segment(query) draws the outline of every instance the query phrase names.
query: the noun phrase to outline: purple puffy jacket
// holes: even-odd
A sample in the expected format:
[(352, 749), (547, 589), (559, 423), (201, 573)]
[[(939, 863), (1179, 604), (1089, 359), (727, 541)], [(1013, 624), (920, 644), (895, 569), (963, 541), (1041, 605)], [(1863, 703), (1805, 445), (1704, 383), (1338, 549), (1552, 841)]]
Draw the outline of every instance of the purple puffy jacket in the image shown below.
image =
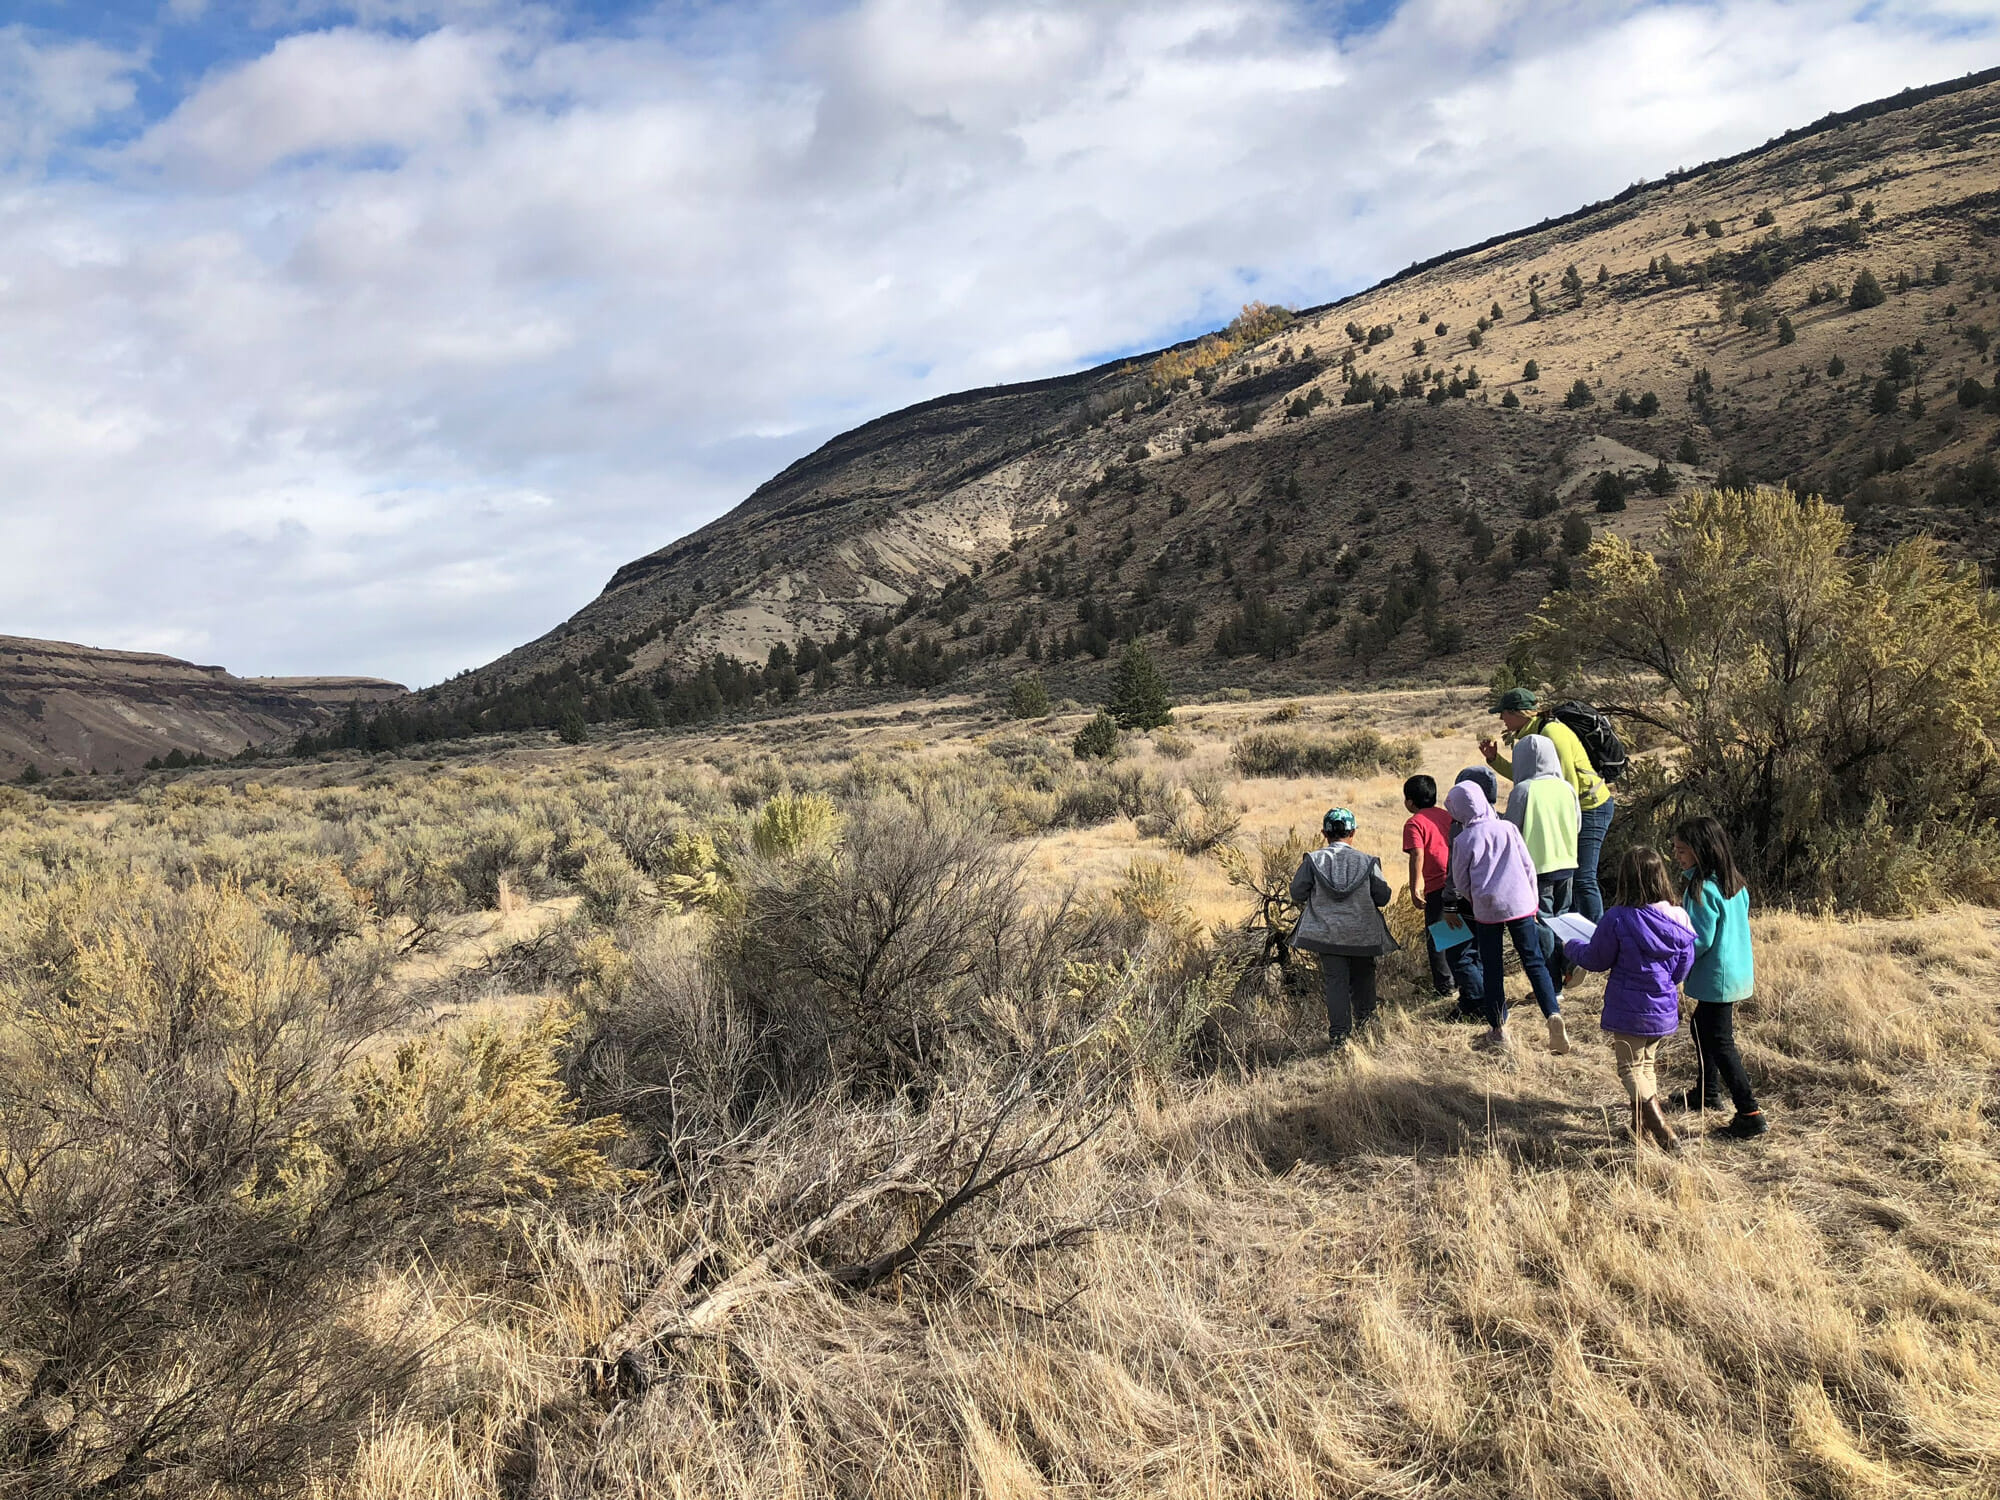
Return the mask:
[(1569, 962), (1586, 970), (1609, 973), (1604, 997), (1601, 1028), (1647, 1038), (1673, 1035), (1679, 1024), (1679, 987), (1694, 963), (1695, 936), (1689, 919), (1681, 909), (1666, 902), (1641, 907), (1609, 906), (1589, 941), (1569, 940), (1564, 947)]

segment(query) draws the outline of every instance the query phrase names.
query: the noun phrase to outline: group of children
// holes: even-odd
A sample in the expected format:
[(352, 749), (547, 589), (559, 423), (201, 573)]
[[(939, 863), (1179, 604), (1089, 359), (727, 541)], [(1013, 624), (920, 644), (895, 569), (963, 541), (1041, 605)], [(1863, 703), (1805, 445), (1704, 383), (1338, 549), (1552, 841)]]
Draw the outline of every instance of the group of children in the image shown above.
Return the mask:
[[(1439, 808), (1435, 779), (1414, 775), (1404, 785), (1410, 900), (1423, 911), (1432, 982), (1439, 995), (1457, 994), (1460, 1014), (1486, 1023), (1475, 1049), (1510, 1047), (1502, 943), (1511, 942), (1546, 1025), (1552, 1054), (1569, 1052), (1562, 986), (1578, 970), (1607, 973), (1601, 1021), (1632, 1107), (1632, 1132), (1674, 1152), (1680, 1144), (1662, 1108), (1656, 1072), (1661, 1044), (1679, 1029), (1682, 994), (1692, 1001), (1697, 1079), (1666, 1102), (1694, 1112), (1720, 1107), (1725, 1092), (1736, 1113), (1724, 1129), (1738, 1139), (1761, 1135), (1767, 1128), (1734, 1040), (1734, 1006), (1752, 994), (1754, 975), (1746, 886), (1721, 825), (1711, 817), (1695, 817), (1676, 827), (1672, 848), (1678, 882), (1656, 850), (1635, 846), (1620, 856), (1604, 902), (1595, 858), (1610, 818), (1608, 788), (1593, 839), (1584, 807), (1589, 761), (1566, 766), (1558, 739), (1520, 710), (1516, 694), (1513, 756), (1503, 760), (1492, 741), (1482, 745), (1490, 764), (1462, 770)], [(1335, 807), (1322, 819), (1325, 847), (1309, 852), (1293, 879), (1290, 892), (1304, 913), (1294, 942), (1319, 956), (1331, 1038), (1339, 1047), (1375, 1010), (1375, 960), (1398, 947), (1380, 913), (1392, 897), (1378, 860), (1352, 847), (1357, 822), (1351, 810)], [(1495, 765), (1515, 781), (1503, 813)]]

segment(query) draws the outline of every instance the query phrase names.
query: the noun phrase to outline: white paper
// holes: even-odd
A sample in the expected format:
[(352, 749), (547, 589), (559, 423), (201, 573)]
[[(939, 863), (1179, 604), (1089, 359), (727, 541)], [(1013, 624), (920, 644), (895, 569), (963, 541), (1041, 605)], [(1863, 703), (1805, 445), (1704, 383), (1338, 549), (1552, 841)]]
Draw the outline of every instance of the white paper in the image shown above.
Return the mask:
[(1563, 940), (1587, 941), (1594, 935), (1596, 924), (1578, 914), (1566, 913), (1540, 919)]

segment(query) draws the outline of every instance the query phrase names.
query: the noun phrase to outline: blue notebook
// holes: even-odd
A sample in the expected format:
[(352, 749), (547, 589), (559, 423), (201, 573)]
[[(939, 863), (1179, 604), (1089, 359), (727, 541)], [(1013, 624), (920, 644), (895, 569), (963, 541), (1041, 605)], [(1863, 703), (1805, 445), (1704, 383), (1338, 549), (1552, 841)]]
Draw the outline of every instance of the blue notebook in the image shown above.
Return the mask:
[(1443, 919), (1430, 925), (1428, 929), (1434, 946), (1440, 951), (1448, 950), (1470, 940), (1474, 934), (1470, 925), (1462, 921), (1455, 926)]

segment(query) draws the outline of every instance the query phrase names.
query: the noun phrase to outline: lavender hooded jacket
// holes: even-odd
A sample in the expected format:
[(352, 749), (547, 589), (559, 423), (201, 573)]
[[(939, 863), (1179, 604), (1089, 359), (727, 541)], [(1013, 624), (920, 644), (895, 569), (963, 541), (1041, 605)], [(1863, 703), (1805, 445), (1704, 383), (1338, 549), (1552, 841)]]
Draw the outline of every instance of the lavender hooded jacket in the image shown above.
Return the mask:
[(1500, 923), (1534, 915), (1538, 908), (1538, 889), (1535, 868), (1518, 829), (1497, 816), (1492, 805), (1476, 786), (1458, 782), (1447, 793), (1445, 808), (1462, 829), (1452, 841), (1449, 873), (1452, 887), (1460, 897), (1469, 899), (1474, 920), (1484, 923)]
[(1645, 1037), (1669, 1036), (1678, 1029), (1678, 987), (1692, 969), (1696, 936), (1685, 912), (1666, 902), (1639, 907), (1609, 906), (1590, 940), (1569, 940), (1564, 947), (1569, 962), (1590, 971), (1609, 971), (1600, 1025), (1605, 1030)]

